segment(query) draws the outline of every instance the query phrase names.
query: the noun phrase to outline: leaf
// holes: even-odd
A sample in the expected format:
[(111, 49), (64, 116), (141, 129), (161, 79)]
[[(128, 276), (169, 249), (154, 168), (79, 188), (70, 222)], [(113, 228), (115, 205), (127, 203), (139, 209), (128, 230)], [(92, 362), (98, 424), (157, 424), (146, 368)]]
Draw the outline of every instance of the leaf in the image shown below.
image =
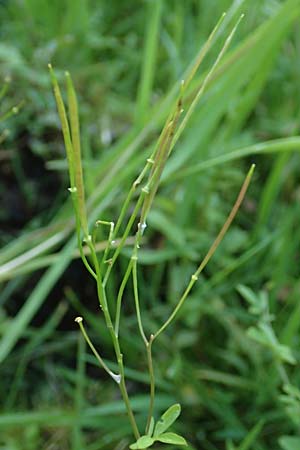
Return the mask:
[(277, 353), (281, 360), (288, 363), (295, 365), (296, 364), (296, 360), (293, 355), (291, 349), (287, 346), (279, 344), (277, 348)]
[(250, 327), (247, 331), (248, 336), (263, 345), (271, 349), (278, 358), (284, 362), (292, 364), (296, 364), (296, 361), (292, 353), (290, 348), (287, 346), (281, 345), (278, 341), (272, 329), (269, 325), (264, 323), (260, 323), (257, 327)]
[(300, 426), (300, 391), (296, 387), (289, 384), (285, 384), (283, 387), (284, 395), (279, 396), (279, 398), (283, 403), (285, 406), (286, 412), (290, 417), (293, 423), (298, 427)]
[(154, 437), (161, 435), (164, 431), (165, 431), (173, 424), (180, 414), (181, 410), (181, 408), (180, 404), (174, 404), (161, 416), (161, 420), (158, 421), (155, 427), (154, 433)]
[(145, 436), (147, 435), (140, 437), (136, 442), (136, 443), (130, 445), (130, 449), (135, 450), (144, 449), (149, 447), (154, 443), (154, 439), (149, 436)]
[(261, 430), (264, 424), (264, 420), (260, 420), (250, 431), (239, 446), (238, 449), (239, 450), (249, 450), (251, 449)]
[(231, 440), (227, 440), (229, 441), (226, 441), (226, 450), (237, 450), (237, 448), (236, 448)]
[(293, 397), (299, 401), (300, 401), (300, 390), (296, 387), (290, 384), (287, 383), (283, 385), (283, 391), (288, 395), (292, 397)]
[(240, 284), (240, 285), (236, 286), (239, 293), (249, 304), (249, 312), (255, 315), (261, 315), (267, 310), (268, 304), (268, 298), (265, 292), (263, 291), (258, 294), (258, 295), (254, 293), (251, 289), (246, 286)]
[(283, 450), (299, 450), (300, 448), (300, 438), (298, 437), (282, 436), (279, 440), (280, 445)]
[(149, 428), (147, 435), (151, 437), (153, 433), (155, 422), (153, 417), (151, 417)]
[(270, 344), (268, 339), (266, 339), (266, 337), (264, 333), (262, 331), (255, 327), (249, 327), (247, 331), (247, 335), (252, 339), (259, 343), (268, 347), (270, 347)]
[(187, 442), (186, 441), (183, 437), (179, 435), (174, 433), (168, 432), (169, 433), (164, 433), (155, 438), (157, 439), (156, 440), (161, 442), (164, 443), (178, 445), (182, 445), (187, 446)]
[(174, 221), (169, 219), (166, 214), (160, 211), (156, 210), (152, 210), (148, 217), (148, 221), (151, 226), (155, 229), (159, 231), (166, 236), (166, 237), (175, 247), (180, 249), (184, 251), (186, 248), (186, 235), (185, 230), (174, 224)]
[(237, 289), (241, 296), (251, 305), (257, 305), (258, 301), (256, 294), (249, 288), (247, 286), (240, 284), (237, 287)]

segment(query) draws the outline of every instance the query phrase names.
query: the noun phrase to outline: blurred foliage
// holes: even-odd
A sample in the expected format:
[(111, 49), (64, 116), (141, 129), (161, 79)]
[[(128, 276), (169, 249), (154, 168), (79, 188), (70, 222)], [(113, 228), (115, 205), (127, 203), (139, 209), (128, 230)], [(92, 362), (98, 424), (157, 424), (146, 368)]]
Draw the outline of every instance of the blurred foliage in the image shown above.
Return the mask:
[[(167, 165), (162, 185), (149, 220), (147, 239), (142, 250), (139, 278), (146, 330), (156, 329), (178, 298), (199, 261), (218, 232), (231, 207), (250, 162), (258, 164), (255, 179), (235, 223), (188, 300), (178, 320), (153, 348), (158, 387), (156, 417), (177, 400), (184, 408), (177, 426), (194, 450), (267, 450), (274, 449), (293, 450), (299, 447), (300, 383), (299, 226), (299, 147), (300, 61), (299, 0), (256, 0), (163, 0), (159, 9), (153, 0), (142, 1), (92, 0), (10, 0), (0, 2), (0, 66), (3, 83), (10, 77), (8, 88), (1, 99), (0, 148), (1, 233), (0, 276), (0, 343), (1, 379), (0, 450), (70, 449), (77, 450), (126, 449), (132, 440), (121, 400), (80, 340), (73, 319), (78, 313), (84, 316), (94, 339), (113, 368), (113, 353), (98, 310), (93, 283), (77, 259), (72, 210), (67, 190), (67, 165), (46, 63), (51, 61), (60, 77), (66, 69), (72, 73), (80, 100), (85, 175), (91, 219), (114, 220), (130, 186), (154, 144), (171, 103), (175, 85), (224, 10), (228, 11), (226, 26), (191, 90), (191, 99), (232, 24), (242, 11), (246, 13), (234, 42)], [(130, 293), (128, 291), (122, 327), (122, 340), (133, 407), (142, 424), (148, 400), (147, 377)], [(109, 287), (113, 299), (120, 281), (119, 273), (128, 256), (126, 251)], [(5, 117), (6, 113), (22, 103), (18, 113)]]

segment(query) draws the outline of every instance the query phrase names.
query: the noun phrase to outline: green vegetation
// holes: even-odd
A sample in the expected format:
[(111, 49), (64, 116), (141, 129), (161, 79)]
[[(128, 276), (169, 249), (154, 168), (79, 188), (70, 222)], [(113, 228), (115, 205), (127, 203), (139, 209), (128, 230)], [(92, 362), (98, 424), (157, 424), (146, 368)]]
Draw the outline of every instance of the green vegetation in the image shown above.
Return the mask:
[[(117, 378), (120, 367), (115, 362), (115, 344), (97, 305), (93, 276), (108, 272), (106, 296), (123, 353), (127, 391), (138, 431), (147, 428), (149, 445), (154, 436), (184, 435), (190, 449), (261, 450), (293, 450), (299, 447), (300, 404), (299, 345), (300, 318), (298, 268), (300, 234), (298, 230), (299, 103), (299, 1), (200, 1), (96, 2), (85, 0), (59, 2), (28, 0), (22, 3), (12, 0), (0, 5), (2, 23), (0, 53), (2, 77), (11, 79), (1, 92), (1, 188), (2, 193), (0, 275), (2, 285), (0, 301), (0, 338), (1, 382), (0, 449), (127, 449), (133, 441), (130, 422), (117, 387), (102, 369), (79, 333), (73, 318), (82, 316), (92, 342), (100, 350), (102, 364)], [(164, 327), (201, 261), (209, 251), (234, 204), (245, 175), (253, 161), (257, 167), (250, 188), (236, 218), (211, 261), (203, 270), (172, 325), (162, 332), (152, 350), (156, 385), (153, 420), (149, 420), (149, 379), (143, 333), (149, 346), (149, 334)], [(178, 81), (184, 78), (187, 86), (182, 99), (185, 112), (173, 137), (177, 143), (167, 162), (161, 152), (157, 171), (149, 171), (153, 195), (146, 197), (131, 188), (155, 148), (171, 110), (178, 111)], [(78, 97), (82, 155), (79, 159), (77, 109), (71, 78), (67, 75), (67, 101), (71, 134), (64, 138), (76, 163), (68, 167), (47, 65), (51, 61), (60, 85), (67, 70), (71, 73)], [(224, 10), (228, 11), (217, 32), (216, 41), (196, 73), (197, 55)], [(166, 411), (173, 403), (176, 419), (178, 401), (183, 411), (170, 430), (156, 428), (166, 420)], [(242, 13), (246, 13), (224, 57), (214, 66), (225, 40)], [(81, 159), (84, 176), (85, 201), (79, 196), (75, 199), (76, 223), (70, 198), (81, 179)], [(140, 205), (147, 216), (147, 233), (135, 239)], [(99, 221), (92, 235), (93, 247), (89, 246), (89, 230)], [(139, 272), (131, 258), (138, 249)], [(125, 224), (131, 222), (132, 230), (117, 221), (120, 214)], [(193, 102), (200, 91), (202, 96), (194, 109)], [(194, 114), (185, 123), (190, 104)], [(156, 442), (153, 448), (164, 448), (165, 444)], [(81, 236), (85, 237), (87, 245), (81, 246)], [(128, 266), (134, 275), (132, 286)], [(104, 262), (112, 257), (113, 266)], [(136, 315), (137, 303), (142, 313)]]

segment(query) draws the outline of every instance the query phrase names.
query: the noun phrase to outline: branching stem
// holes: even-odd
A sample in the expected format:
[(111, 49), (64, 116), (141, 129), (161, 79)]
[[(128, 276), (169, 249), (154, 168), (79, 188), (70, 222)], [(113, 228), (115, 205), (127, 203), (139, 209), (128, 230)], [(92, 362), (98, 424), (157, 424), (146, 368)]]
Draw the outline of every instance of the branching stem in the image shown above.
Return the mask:
[[(76, 219), (76, 231), (80, 255), (86, 268), (96, 281), (98, 299), (113, 346), (119, 370), (118, 374), (113, 373), (103, 360), (92, 343), (83, 325), (81, 316), (76, 319), (80, 327), (82, 333), (101, 366), (114, 380), (119, 386), (135, 438), (139, 439), (140, 435), (130, 403), (126, 385), (123, 358), (119, 340), (119, 334), (121, 310), (123, 295), (130, 276), (132, 276), (134, 300), (139, 331), (145, 346), (146, 350), (150, 384), (150, 398), (146, 429), (148, 434), (153, 415), (155, 392), (155, 379), (152, 355), (152, 343), (168, 326), (175, 318), (181, 308), (202, 271), (212, 257), (236, 215), (248, 187), (254, 168), (254, 164), (250, 169), (235, 203), (223, 227), (200, 265), (194, 274), (170, 316), (158, 330), (147, 339), (143, 324), (139, 298), (137, 264), (139, 250), (148, 215), (159, 186), (161, 176), (168, 158), (177, 141), (185, 128), (188, 121), (204, 92), (233, 37), (241, 17), (227, 38), (215, 61), (196, 94), (195, 98), (188, 107), (183, 119), (181, 121), (183, 98), (196, 72), (214, 41), (224, 18), (223, 14), (217, 25), (185, 74), (185, 80), (181, 81), (179, 92), (163, 128), (152, 155), (147, 160), (140, 174), (133, 184), (126, 198), (115, 226), (113, 222), (98, 221), (97, 225), (108, 225), (110, 230), (103, 256), (100, 263), (96, 251), (96, 235), (93, 231), (92, 237), (89, 232), (85, 201), (77, 99), (70, 75), (66, 73), (68, 101), (68, 115), (66, 112), (60, 89), (50, 64), (49, 67), (62, 128), (68, 161), (70, 182), (71, 186), (69, 190), (72, 194)], [(124, 246), (138, 216), (140, 220), (135, 236), (133, 252), (118, 291), (116, 302), (116, 314), (113, 326), (110, 310), (106, 296), (106, 286), (113, 267)], [(132, 198), (148, 172), (148, 177), (145, 184), (139, 191), (134, 209), (124, 227), (125, 229), (117, 247), (113, 247), (131, 204)], [(86, 258), (82, 243), (82, 234), (89, 250), (90, 258)], [(107, 263), (107, 269), (103, 271)]]

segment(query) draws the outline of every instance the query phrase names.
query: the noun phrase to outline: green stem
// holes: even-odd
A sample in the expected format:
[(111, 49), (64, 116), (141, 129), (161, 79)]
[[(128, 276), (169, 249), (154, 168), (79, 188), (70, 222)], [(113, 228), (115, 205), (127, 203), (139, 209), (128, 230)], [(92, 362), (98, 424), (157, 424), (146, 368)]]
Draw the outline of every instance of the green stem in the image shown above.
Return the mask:
[(142, 192), (137, 202), (133, 212), (129, 220), (124, 233), (120, 241), (120, 243), (115, 252), (108, 267), (104, 276), (103, 282), (103, 286), (105, 287), (107, 283), (109, 276), (113, 266), (123, 247), (129, 234), (135, 219), (137, 215), (141, 205), (144, 198), (144, 192)]
[[(51, 66), (49, 65), (50, 72), (62, 128), (69, 165), (69, 173), (71, 185), (70, 190), (73, 198), (76, 217), (76, 227), (79, 249), (82, 259), (88, 270), (96, 279), (98, 299), (105, 318), (106, 325), (111, 337), (119, 367), (120, 375), (113, 374), (105, 364), (90, 340), (83, 326), (81, 317), (76, 319), (87, 342), (101, 365), (114, 379), (118, 384), (124, 401), (135, 438), (138, 439), (140, 436), (130, 403), (126, 387), (123, 360), (119, 342), (114, 330), (106, 298), (105, 286), (102, 280), (101, 270), (92, 237), (89, 233), (87, 222), (82, 169), (77, 99), (70, 76), (66, 74), (67, 78), (68, 98), (71, 127), (71, 135), (67, 116), (64, 104), (56, 78)], [(135, 211), (129, 221), (122, 239), (120, 245), (115, 252), (112, 264), (113, 264), (124, 245), (140, 206), (138, 201)], [(81, 240), (81, 228), (83, 229), (84, 237), (91, 254), (95, 271), (91, 268), (83, 252)], [(111, 230), (105, 254), (107, 254), (112, 239), (113, 231), (112, 225)], [(111, 267), (109, 267), (106, 274), (108, 279)], [(140, 195), (140, 202), (143, 202), (143, 195)]]
[(155, 377), (153, 364), (152, 353), (152, 344), (154, 337), (152, 334), (147, 345), (147, 357), (148, 367), (150, 378), (150, 400), (149, 409), (146, 427), (146, 434), (148, 433), (151, 421), (151, 419), (153, 415), (154, 402), (155, 394)]
[(191, 67), (188, 68), (186, 72), (184, 81), (185, 89), (187, 89), (194, 77), (199, 67), (200, 66), (211, 47), (215, 40), (216, 35), (220, 28), (227, 13), (223, 13), (220, 18), (219, 20), (206, 41), (199, 51), (194, 61), (192, 62)]
[(133, 183), (124, 203), (123, 204), (122, 208), (115, 227), (112, 239), (116, 239), (118, 232), (123, 221), (133, 195), (135, 192), (137, 188), (141, 183), (143, 180), (145, 175), (154, 162), (151, 158), (148, 158), (144, 167), (139, 175)]
[(145, 344), (146, 349), (148, 345), (148, 341), (145, 335), (142, 322), (140, 309), (139, 300), (138, 288), (137, 273), (137, 260), (138, 258), (136, 252), (135, 253), (131, 258), (133, 262), (132, 272), (133, 280), (134, 298), (136, 310), (138, 325), (141, 336)]
[(119, 386), (122, 396), (126, 406), (128, 416), (130, 420), (134, 435), (136, 439), (139, 439), (140, 435), (130, 404), (130, 402), (125, 382), (125, 377), (123, 360), (123, 356), (119, 350), (119, 354), (118, 365), (120, 369), (121, 379)]
[(232, 222), (242, 202), (248, 188), (255, 166), (253, 163), (247, 175), (234, 205), (227, 219), (217, 237), (211, 246), (203, 260), (196, 271), (191, 277), (190, 281), (182, 296), (171, 314), (164, 324), (161, 327), (154, 335), (153, 340), (157, 338), (167, 327), (173, 320), (184, 303), (192, 288), (198, 279), (199, 276), (215, 252)]
[[(101, 272), (104, 265), (107, 260), (109, 251), (113, 243), (114, 226), (114, 222), (106, 222), (108, 221), (97, 220), (95, 226), (96, 227), (100, 226), (98, 225), (103, 225), (111, 227), (110, 228), (109, 234), (106, 247), (104, 251), (102, 259), (100, 265), (100, 270)], [(95, 246), (95, 241), (94, 244)]]
[[(153, 414), (155, 391), (155, 379), (153, 363), (152, 356), (152, 343), (155, 336), (151, 334), (149, 341), (147, 339), (143, 327), (140, 309), (138, 288), (137, 267), (138, 255), (138, 251), (143, 233), (144, 232), (145, 222), (139, 222), (138, 229), (136, 235), (136, 239), (133, 254), (131, 258), (132, 264), (132, 272), (135, 304), (139, 330), (146, 348), (147, 355), (147, 359), (150, 382), (150, 401), (147, 421), (146, 428), (146, 433), (148, 433)], [(142, 221), (142, 215), (141, 218)]]
[(77, 191), (75, 190), (76, 191), (71, 191), (72, 195), (74, 211), (75, 211), (76, 227), (77, 243), (80, 255), (81, 258), (85, 266), (88, 271), (93, 277), (97, 281), (97, 277), (95, 272), (90, 265), (84, 253), (82, 244), (80, 220), (78, 211), (77, 206), (78, 205), (77, 200)]
[(120, 286), (119, 291), (117, 297), (116, 311), (115, 326), (115, 333), (118, 338), (119, 335), (119, 327), (120, 321), (121, 307), (124, 290), (125, 288), (132, 270), (133, 262), (131, 259), (130, 261)]
[(102, 278), (99, 264), (95, 250), (92, 242), (90, 240), (89, 245), (93, 259), (96, 271), (97, 279), (97, 290), (99, 302), (102, 310), (104, 314), (106, 325), (111, 337), (118, 364), (120, 375), (120, 381), (118, 384), (120, 390), (126, 407), (127, 412), (132, 428), (135, 437), (137, 440), (140, 436), (134, 416), (130, 403), (125, 381), (125, 377), (123, 361), (123, 356), (121, 352), (119, 341), (117, 336), (115, 333), (112, 322), (107, 303), (105, 291), (102, 281)]
[(179, 97), (174, 115), (162, 132), (161, 141), (154, 158), (152, 169), (149, 175), (148, 181), (144, 189), (148, 194), (144, 201), (141, 214), (140, 223), (142, 224), (146, 222), (147, 216), (150, 209), (158, 188), (161, 176), (166, 162), (170, 152), (172, 142), (174, 137), (174, 133), (178, 123), (180, 116), (182, 112), (182, 99), (183, 98)]
[(83, 324), (83, 318), (78, 316), (75, 320), (79, 325), (81, 331), (87, 343), (94, 354), (99, 363), (108, 374), (112, 377), (115, 382), (120, 383), (120, 375), (113, 373), (108, 367), (101, 357), (92, 343), (87, 333)]
[[(221, 50), (211, 68), (206, 76), (190, 106), (176, 133), (173, 140), (170, 151), (171, 152), (186, 126), (197, 105), (199, 101), (203, 95), (207, 86), (215, 72), (222, 58), (226, 52), (238, 27), (238, 26), (244, 15), (241, 15), (236, 24), (227, 38)], [(218, 28), (220, 24), (224, 17), (223, 15), (217, 27)], [(193, 72), (191, 75), (194, 76)]]

